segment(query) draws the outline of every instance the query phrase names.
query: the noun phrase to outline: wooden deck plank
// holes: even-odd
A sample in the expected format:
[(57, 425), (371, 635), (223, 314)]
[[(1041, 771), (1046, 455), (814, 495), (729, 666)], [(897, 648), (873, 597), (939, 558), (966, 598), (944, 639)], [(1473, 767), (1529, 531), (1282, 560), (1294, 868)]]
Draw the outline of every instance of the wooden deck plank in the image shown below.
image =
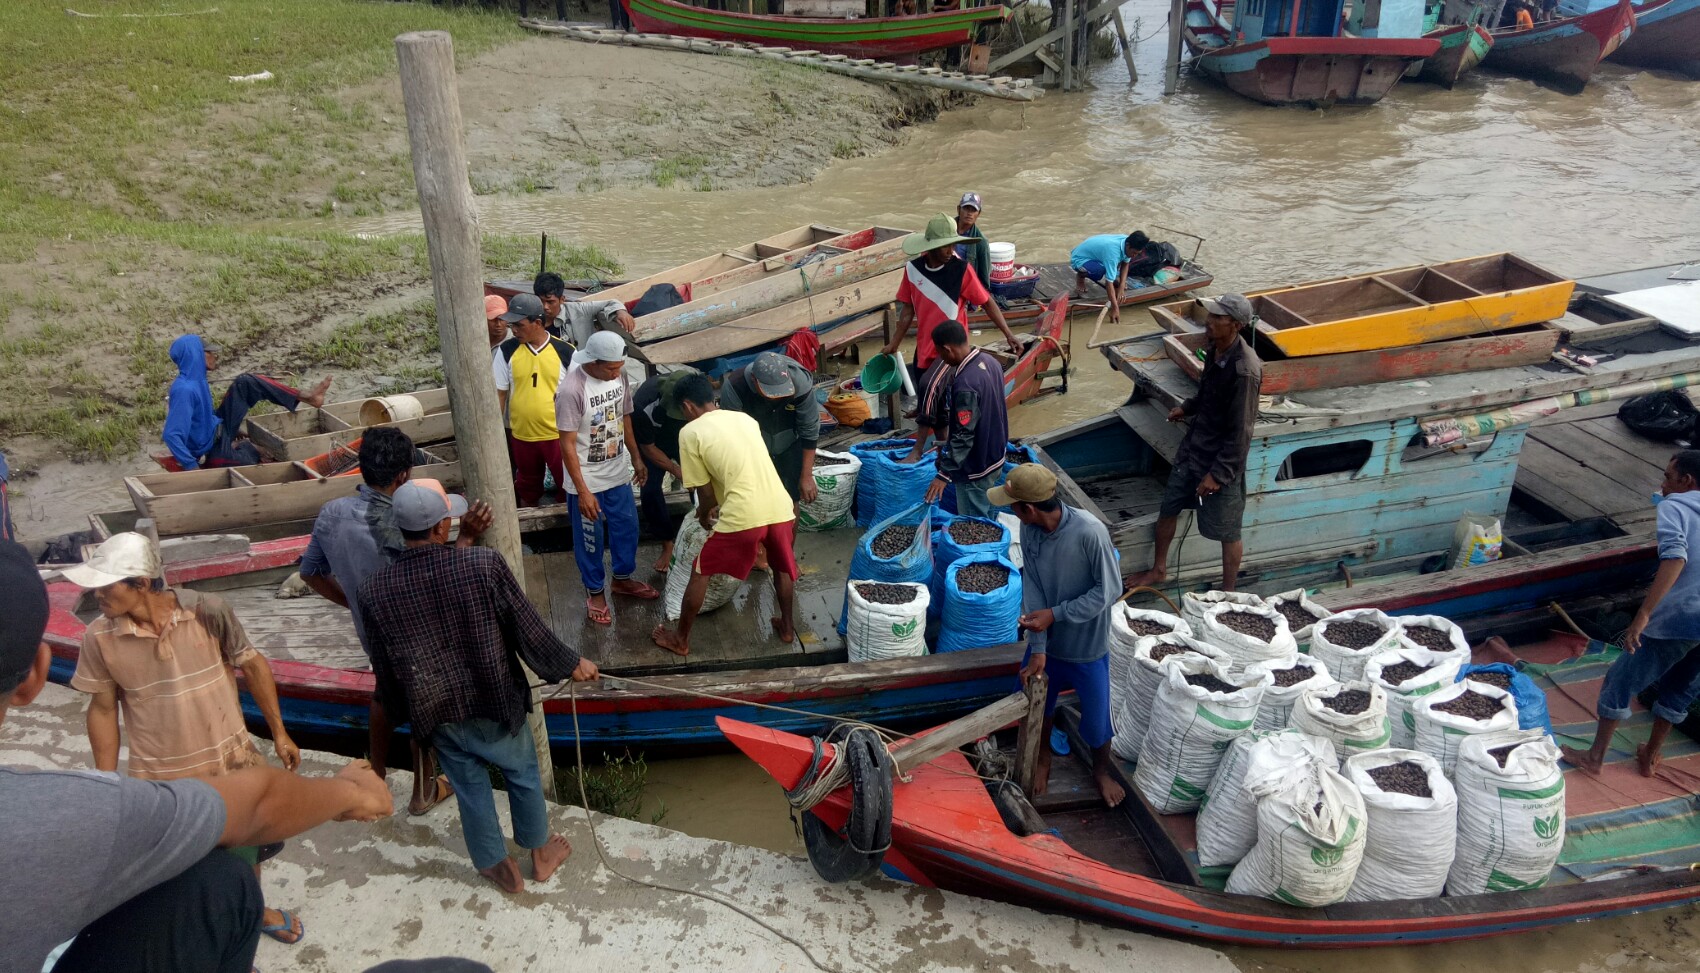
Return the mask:
[(1525, 470), (1581, 500), (1584, 506), (1580, 516), (1597, 516), (1635, 509), (1647, 503), (1643, 495), (1617, 483), (1598, 471), (1589, 468), (1544, 443), (1531, 442), (1526, 444), (1519, 461), (1520, 471)]
[(1610, 443), (1652, 465), (1662, 473), (1670, 457), (1679, 450), (1675, 444), (1659, 442), (1637, 434), (1614, 415), (1603, 418), (1581, 420), (1577, 425), (1591, 434)]
[[(1657, 487), (1663, 469), (1622, 448), (1611, 438), (1602, 437), (1574, 424), (1549, 426), (1532, 432), (1529, 438), (1549, 446), (1585, 467), (1599, 473), (1630, 491), (1635, 491), (1636, 507), (1646, 503), (1646, 491)], [(1613, 508), (1612, 512), (1627, 508)]]

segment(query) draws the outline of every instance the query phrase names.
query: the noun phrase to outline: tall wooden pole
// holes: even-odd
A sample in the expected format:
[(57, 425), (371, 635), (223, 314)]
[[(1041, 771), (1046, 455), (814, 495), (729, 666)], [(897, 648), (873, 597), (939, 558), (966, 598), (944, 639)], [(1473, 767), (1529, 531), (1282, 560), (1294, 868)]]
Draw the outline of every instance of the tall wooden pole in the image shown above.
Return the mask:
[[(491, 504), (495, 522), (481, 540), (501, 553), (523, 586), (523, 565), (511, 467), (490, 366), (490, 354), (483, 311), (482, 260), (477, 214), (469, 176), (450, 34), (438, 30), (398, 35), (396, 44), (412, 159), (432, 274), (438, 326), (459, 458), (468, 494)], [(553, 764), (540, 700), (527, 720), (536, 746), (545, 795), (555, 796)]]
[(1164, 89), (1164, 95), (1173, 95), (1177, 89), (1184, 23), (1184, 10), (1185, 0), (1171, 0), (1171, 7), (1169, 15), (1167, 53)]
[(1063, 22), (1064, 27), (1063, 50), (1062, 88), (1065, 92), (1075, 89), (1075, 61), (1076, 53), (1075, 20), (1074, 12), (1075, 0), (1063, 0), (1064, 9)]

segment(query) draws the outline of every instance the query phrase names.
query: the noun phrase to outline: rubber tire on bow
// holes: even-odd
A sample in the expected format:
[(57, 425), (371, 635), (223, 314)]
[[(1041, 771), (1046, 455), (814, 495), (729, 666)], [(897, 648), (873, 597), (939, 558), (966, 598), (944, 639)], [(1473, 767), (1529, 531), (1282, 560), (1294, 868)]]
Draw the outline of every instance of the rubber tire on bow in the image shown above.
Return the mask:
[(840, 726), (828, 739), (841, 748), (848, 773), (851, 796), (849, 817), (843, 831), (834, 831), (811, 810), (803, 815), (802, 831), (809, 859), (819, 875), (828, 882), (843, 883), (869, 877), (879, 870), (885, 850), (890, 844), (892, 813), (892, 786), (889, 761), (883, 756), (883, 743), (875, 733), (864, 728)]

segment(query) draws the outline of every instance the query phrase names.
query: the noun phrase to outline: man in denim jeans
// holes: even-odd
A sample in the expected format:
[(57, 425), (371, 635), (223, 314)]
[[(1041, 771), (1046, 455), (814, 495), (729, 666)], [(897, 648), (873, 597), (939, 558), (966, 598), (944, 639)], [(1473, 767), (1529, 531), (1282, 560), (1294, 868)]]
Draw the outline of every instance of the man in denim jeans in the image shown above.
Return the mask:
[(391, 496), (394, 518), (407, 547), (392, 563), (373, 574), (358, 591), (375, 679), (387, 713), (398, 722), (410, 719), (415, 735), (435, 746), (442, 769), (454, 786), (466, 845), (478, 872), (509, 894), (524, 891), (519, 865), (509, 856), (497, 817), (488, 768), (497, 767), (505, 779), (516, 844), (531, 851), (534, 881), (547, 881), (571, 852), (565, 837), (549, 833), (546, 801), (526, 716), (532, 705), (527, 678), (515, 658), (525, 661), (548, 682), (595, 680), (599, 668), (562, 643), (532, 606), (500, 554), (488, 548), (447, 546), (451, 519), (465, 514), (466, 502), (408, 482)]
[(1657, 700), (1652, 709), (1655, 720), (1648, 740), (1637, 749), (1641, 775), (1651, 778), (1658, 768), (1661, 748), (1673, 724), (1682, 722), (1700, 690), (1700, 635), (1700, 570), (1687, 569), (1700, 550), (1700, 450), (1684, 450), (1673, 455), (1665, 470), (1657, 513), (1659, 567), (1644, 599), (1622, 639), (1623, 654), (1612, 664), (1604, 679), (1596, 709), (1600, 719), (1592, 747), (1586, 751), (1564, 746), (1564, 757), (1576, 766), (1598, 775), (1618, 724), (1630, 715), (1630, 702), (1642, 691), (1657, 684)]

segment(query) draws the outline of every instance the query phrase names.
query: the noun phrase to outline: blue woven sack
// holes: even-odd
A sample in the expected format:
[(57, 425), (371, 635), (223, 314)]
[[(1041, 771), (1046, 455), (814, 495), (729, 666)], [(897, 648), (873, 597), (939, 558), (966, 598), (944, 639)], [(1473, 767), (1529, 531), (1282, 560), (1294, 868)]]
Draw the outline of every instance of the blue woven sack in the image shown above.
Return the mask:
[[(945, 588), (944, 583), (945, 571), (956, 561), (966, 557), (984, 554), (1007, 557), (1012, 542), (1008, 528), (996, 520), (983, 518), (953, 517), (942, 513), (939, 517), (944, 521), (934, 532), (933, 543), (934, 547), (932, 576), (929, 585), (929, 614), (933, 619), (941, 616)], [(963, 545), (952, 538), (948, 529), (952, 524), (962, 521), (987, 524), (998, 529), (1001, 535), (999, 540), (977, 544)]]
[(1461, 667), (1455, 681), (1463, 681), (1470, 673), (1497, 673), (1509, 676), (1511, 681), (1510, 691), (1518, 712), (1519, 728), (1523, 730), (1538, 729), (1551, 736), (1553, 732), (1545, 694), (1537, 685), (1532, 678), (1509, 663), (1493, 663), (1481, 665), (1468, 664)]
[[(927, 583), (930, 579), (932, 564), (931, 504), (921, 503), (901, 511), (869, 528), (858, 542), (852, 557), (847, 582), (868, 581), (890, 583), (908, 582)], [(888, 526), (916, 524), (915, 538), (906, 549), (889, 558), (880, 558), (871, 551), (873, 542)], [(847, 632), (848, 588), (847, 584), (837, 629), (841, 636)]]
[[(906, 456), (914, 444), (914, 439), (885, 439), (854, 444), (849, 450), (863, 462), (857, 485), (856, 522), (859, 526), (869, 526), (925, 500), (926, 489), (936, 475), (936, 459), (930, 452), (914, 464), (898, 462), (898, 458)], [(879, 448), (902, 444), (903, 449)]]
[[(1006, 556), (983, 554), (961, 558), (947, 568), (944, 581), (945, 602), (941, 615), (941, 624), (935, 651), (941, 653), (1012, 643), (1017, 640), (1022, 603), (1022, 581), (1020, 573)], [(1009, 580), (1002, 588), (984, 594), (961, 591), (956, 576), (966, 567), (981, 563), (994, 563), (1009, 571)]]

